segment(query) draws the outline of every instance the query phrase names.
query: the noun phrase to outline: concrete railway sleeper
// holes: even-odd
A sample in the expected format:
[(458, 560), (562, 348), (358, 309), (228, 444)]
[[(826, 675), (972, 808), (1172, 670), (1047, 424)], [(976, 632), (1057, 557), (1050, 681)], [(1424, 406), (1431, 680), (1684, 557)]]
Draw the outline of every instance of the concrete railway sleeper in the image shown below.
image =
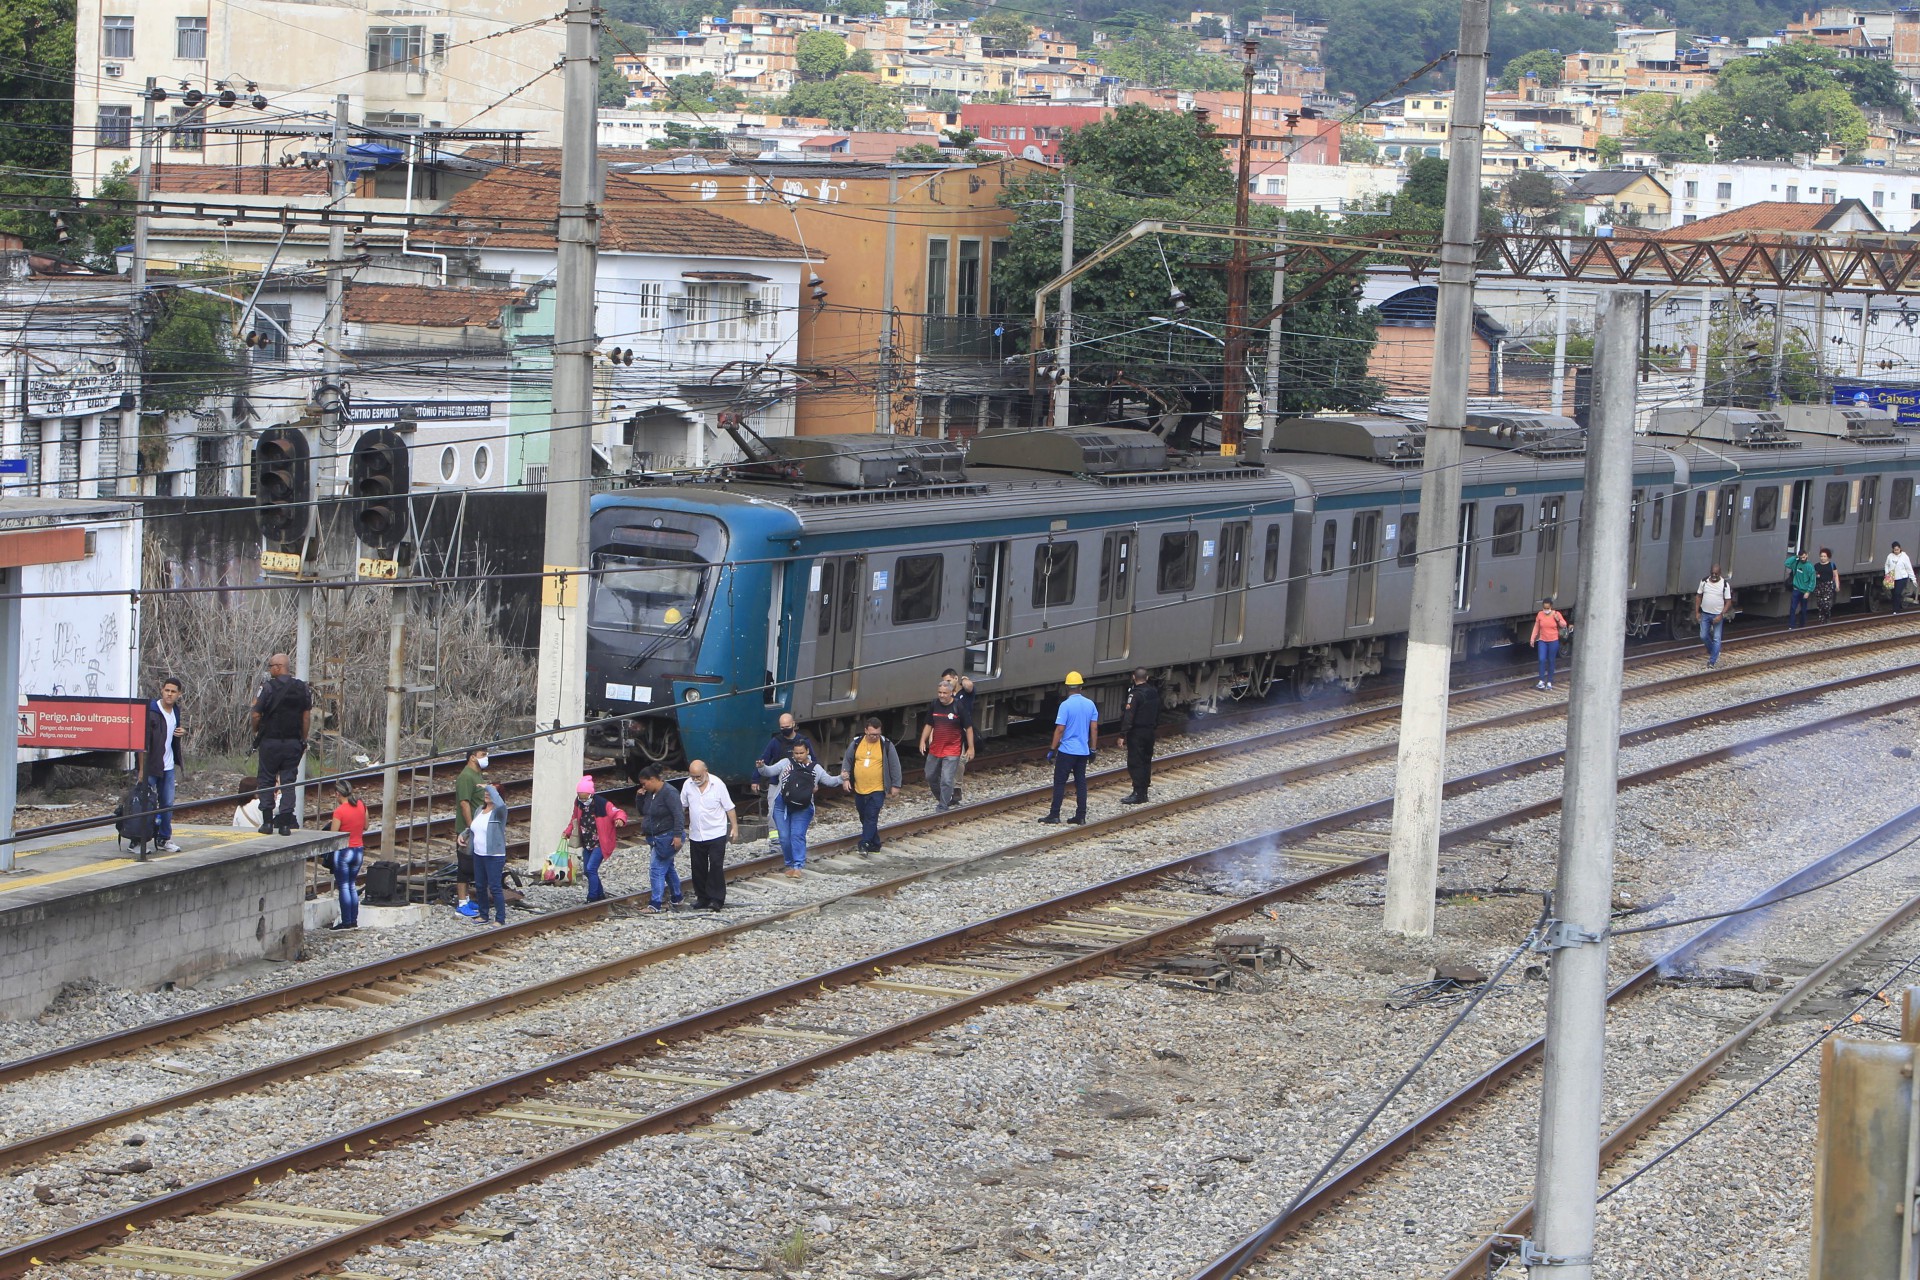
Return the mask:
[[(263, 1263), (251, 1254), (199, 1255), (230, 1260), (201, 1274), (264, 1278), (304, 1276), (348, 1260), (374, 1244), (440, 1227), (477, 1203), (640, 1137), (698, 1124), (732, 1101), (802, 1080), (824, 1066), (913, 1042), (991, 1003), (1020, 999), (1174, 946), (1277, 901), (1307, 895), (1340, 878), (1382, 868), (1385, 855), (1363, 857), (1223, 902), (1213, 895), (1229, 880), (1246, 878), (1240, 863), (1390, 814), (1392, 800), (1385, 799), (1121, 876), (883, 952), (540, 1065), (0, 1252), (0, 1278), (54, 1262), (127, 1266), (114, 1251), (127, 1236), (139, 1235), (139, 1249), (173, 1248), (183, 1218), (272, 1194), (280, 1206), (325, 1198), (325, 1190), (301, 1185), (308, 1174), (371, 1159), (405, 1161), (415, 1143), (459, 1143), (462, 1130), (511, 1122), (565, 1141), (455, 1191), (360, 1222)], [(1775, 731), (1625, 776), (1621, 786), (1646, 785), (1746, 753), (1920, 705), (1919, 695)], [(836, 1031), (790, 1025), (821, 1002), (848, 992), (936, 1001), (935, 1005), (866, 1030)], [(766, 1042), (806, 1046), (799, 1055), (741, 1072), (634, 1069), (633, 1064), (668, 1051), (682, 1057), (704, 1043)], [(594, 1104), (593, 1079), (615, 1071), (696, 1091), (643, 1113)], [(1452, 847), (1558, 810), (1553, 796), (1456, 828), (1443, 838)], [(1457, 795), (1563, 762), (1558, 752), (1455, 780), (1447, 790)], [(1646, 741), (1726, 718), (1734, 708), (1623, 734), (1627, 741)], [(1138, 909), (1122, 918), (1110, 914), (1079, 921), (1075, 914), (1131, 899)], [(223, 1242), (236, 1230), (231, 1212), (222, 1220)], [(1765, 698), (1744, 706), (1758, 710), (1779, 702)], [(829, 1010), (827, 1016), (860, 1021), (862, 1016)], [(292, 1189), (268, 1192), (269, 1185), (291, 1180)]]

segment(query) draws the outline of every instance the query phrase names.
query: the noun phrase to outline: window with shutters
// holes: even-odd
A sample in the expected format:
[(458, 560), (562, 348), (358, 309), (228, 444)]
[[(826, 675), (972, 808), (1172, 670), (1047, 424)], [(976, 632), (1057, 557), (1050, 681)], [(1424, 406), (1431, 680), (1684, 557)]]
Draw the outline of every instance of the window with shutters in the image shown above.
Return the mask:
[(79, 498), (81, 423), (76, 419), (65, 419), (60, 423), (58, 440), (57, 477), (57, 494), (63, 498)]
[(636, 286), (636, 318), (643, 325), (658, 325), (663, 315), (662, 308), (663, 286), (660, 282), (642, 282)]
[(98, 497), (111, 497), (117, 494), (120, 459), (119, 450), (121, 431), (121, 418), (116, 413), (101, 416), (96, 451), (97, 460), (96, 471), (97, 479), (96, 492)]
[(778, 284), (761, 285), (758, 291), (757, 340), (763, 343), (774, 343), (779, 341), (782, 335), (782, 290)]
[(948, 315), (949, 255), (949, 241), (944, 238), (930, 238), (927, 245), (926, 308), (927, 315)]

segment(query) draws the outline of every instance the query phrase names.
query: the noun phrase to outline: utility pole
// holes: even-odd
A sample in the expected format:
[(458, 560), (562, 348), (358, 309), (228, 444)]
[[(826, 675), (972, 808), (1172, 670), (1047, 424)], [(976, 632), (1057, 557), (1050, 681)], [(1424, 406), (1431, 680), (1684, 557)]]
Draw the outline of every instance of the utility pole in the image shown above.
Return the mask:
[(1786, 317), (1787, 295), (1783, 288), (1776, 296), (1770, 367), (1769, 404), (1778, 404), (1782, 401), (1786, 331)]
[(1270, 443), (1279, 420), (1280, 361), (1284, 319), (1281, 309), (1285, 301), (1286, 257), (1283, 249), (1273, 260), (1271, 308), (1274, 313), (1268, 327), (1268, 342), (1262, 394), (1263, 438)]
[[(390, 627), (383, 748), (382, 801), (382, 855), (390, 859), (398, 858), (398, 790), (401, 726), (405, 685), (405, 663), (407, 619), (407, 597), (400, 581), (396, 578), (390, 589)], [(402, 502), (407, 504), (410, 524), (410, 497), (403, 493)]]
[(1245, 362), (1247, 346), (1248, 254), (1246, 238), (1250, 214), (1250, 165), (1255, 67), (1259, 41), (1248, 37), (1242, 44), (1244, 59), (1235, 220), (1236, 232), (1227, 269), (1227, 296), (1223, 358), (1224, 362), (1219, 452), (1222, 457), (1239, 456), (1244, 432), (1247, 391)]
[(546, 490), (543, 581), (531, 827), (533, 859), (539, 859), (539, 842), (563, 827), (584, 762), (584, 731), (577, 728), (584, 716), (588, 542), (595, 316), (594, 289), (603, 179), (596, 148), (596, 99), (600, 21), (593, 0), (567, 0), (563, 82), (562, 159), (558, 217), (555, 333), (552, 382), (552, 422)]
[(1558, 292), (1550, 403), (1551, 413), (1562, 414), (1564, 403), (1564, 387), (1570, 286), (1564, 284)]
[(1608, 932), (1612, 897), (1621, 693), (1630, 543), (1637, 350), (1645, 298), (1636, 290), (1604, 291), (1599, 300), (1594, 361), (1591, 426), (1587, 434), (1585, 529), (1579, 547), (1581, 655), (1572, 673), (1557, 881), (1546, 943), (1551, 958), (1533, 1241), (1522, 1255), (1533, 1280), (1591, 1280), (1596, 1215), (1608, 978)]
[(1472, 362), (1471, 342), (1490, 0), (1463, 0), (1454, 95), (1451, 109), (1448, 181), (1438, 275), (1434, 351), (1419, 508), (1421, 515), (1404, 684), (1384, 923), (1389, 932), (1425, 937), (1433, 932), (1452, 646), (1461, 449)]
[[(1069, 283), (1059, 290), (1057, 378), (1053, 391), (1052, 419), (1054, 429), (1064, 429), (1070, 425), (1071, 368), (1073, 355), (1072, 338), (1073, 285)], [(1073, 268), (1075, 257), (1074, 241), (1076, 185), (1069, 170), (1063, 178), (1061, 267), (1063, 274)]]
[(888, 202), (882, 289), (883, 303), (881, 311), (882, 327), (880, 352), (881, 362), (878, 402), (876, 408), (876, 432), (884, 434), (892, 433), (896, 430), (892, 414), (894, 338), (894, 311), (897, 232), (897, 203), (899, 196), (899, 178), (891, 175), (888, 180)]
[[(345, 230), (343, 221), (335, 217), (330, 228), (326, 264), (325, 312), (323, 317), (319, 447), (313, 451), (312, 513), (309, 522), (310, 542), (303, 559), (303, 576), (317, 573), (322, 556), (319, 536), (326, 504), (334, 498), (338, 446), (343, 431), (341, 390), (339, 381), (340, 349), (344, 340), (344, 282)], [(337, 212), (347, 190), (348, 95), (340, 94), (335, 97), (328, 161), (330, 206)], [(312, 629), (316, 588), (305, 584), (298, 590), (294, 666), (295, 677), (311, 685)], [(304, 816), (304, 784), (307, 773), (307, 756), (303, 754), (296, 774), (295, 814)]]
[(149, 76), (143, 98), (134, 223), (133, 257), (130, 265), (132, 349), (135, 354), (131, 415), (124, 416), (115, 466), (120, 478), (120, 492), (141, 493), (138, 463), (144, 411), (144, 357), (147, 317), (145, 300), (149, 246), (149, 219), (148, 206), (151, 196), (157, 78)]

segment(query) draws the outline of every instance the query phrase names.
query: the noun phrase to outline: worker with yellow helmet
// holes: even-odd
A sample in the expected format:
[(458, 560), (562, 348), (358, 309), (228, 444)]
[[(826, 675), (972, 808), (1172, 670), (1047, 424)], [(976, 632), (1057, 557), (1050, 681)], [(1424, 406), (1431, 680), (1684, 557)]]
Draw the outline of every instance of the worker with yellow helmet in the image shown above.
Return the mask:
[(1047, 824), (1061, 823), (1061, 808), (1067, 780), (1071, 776), (1075, 782), (1076, 812), (1067, 822), (1076, 825), (1085, 825), (1087, 813), (1086, 769), (1097, 748), (1099, 713), (1094, 703), (1081, 692), (1085, 680), (1078, 671), (1068, 671), (1064, 681), (1067, 692), (1058, 709), (1049, 757), (1055, 763), (1051, 809), (1039, 822)]

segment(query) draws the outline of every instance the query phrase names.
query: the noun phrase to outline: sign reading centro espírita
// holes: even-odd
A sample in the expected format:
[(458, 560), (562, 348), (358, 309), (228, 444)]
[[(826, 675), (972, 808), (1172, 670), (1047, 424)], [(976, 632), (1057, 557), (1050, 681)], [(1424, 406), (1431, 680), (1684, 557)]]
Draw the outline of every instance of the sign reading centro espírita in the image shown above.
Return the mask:
[(493, 417), (493, 404), (485, 401), (450, 401), (444, 402), (353, 402), (345, 409), (345, 420), (350, 425), (366, 425), (410, 420), (419, 423), (482, 420)]

